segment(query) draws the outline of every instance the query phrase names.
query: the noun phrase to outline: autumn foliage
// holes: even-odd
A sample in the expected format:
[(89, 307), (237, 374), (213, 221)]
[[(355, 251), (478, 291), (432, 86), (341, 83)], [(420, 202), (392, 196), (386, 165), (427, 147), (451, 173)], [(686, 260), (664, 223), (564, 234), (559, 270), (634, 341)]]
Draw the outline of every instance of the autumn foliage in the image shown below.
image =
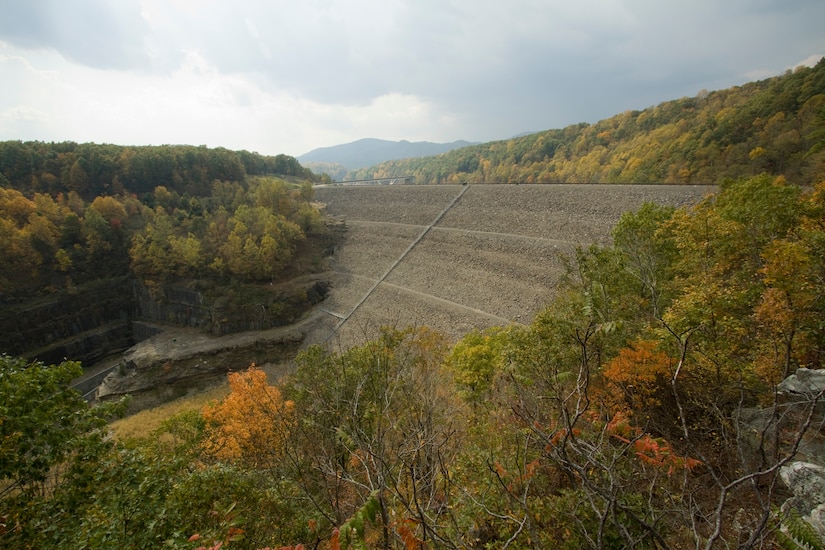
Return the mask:
[(632, 448), (636, 457), (645, 464), (666, 468), (668, 474), (672, 474), (681, 469), (692, 470), (701, 465), (701, 460), (677, 454), (668, 442), (663, 438), (657, 438), (633, 425), (625, 413), (617, 412), (606, 426), (607, 433), (614, 439)]
[(717, 183), (724, 179), (753, 176), (763, 172), (792, 178), (800, 184), (815, 184), (823, 175), (822, 118), (825, 62), (821, 60), (816, 66), (732, 88), (669, 101), (643, 110), (629, 110), (593, 124), (582, 123), (508, 139), (461, 148), (436, 156), (394, 160), (350, 172), (346, 179), (411, 175), (427, 183), (493, 182), (506, 183)]
[(616, 357), (608, 363), (603, 373), (613, 391), (615, 397), (631, 410), (645, 410), (661, 405), (662, 398), (669, 390), (669, 384), (672, 373), (672, 360), (664, 353), (656, 349), (658, 343), (648, 340), (637, 340), (628, 347), (622, 348)]
[(271, 466), (279, 457), (293, 417), (294, 404), (290, 401), (284, 401), (279, 388), (268, 384), (265, 373), (253, 364), (245, 371), (228, 374), (230, 393), (223, 402), (204, 407), (203, 417), (207, 425), (207, 434), (203, 443), (204, 453), (219, 460), (240, 461), (253, 468), (263, 468)]

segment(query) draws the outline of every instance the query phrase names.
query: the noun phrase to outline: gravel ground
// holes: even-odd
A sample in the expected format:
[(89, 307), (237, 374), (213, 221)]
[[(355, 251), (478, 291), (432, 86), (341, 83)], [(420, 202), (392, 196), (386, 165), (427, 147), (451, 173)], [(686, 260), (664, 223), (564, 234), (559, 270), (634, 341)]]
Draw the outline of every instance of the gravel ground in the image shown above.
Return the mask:
[(580, 243), (606, 242), (610, 231), (623, 212), (636, 209), (646, 201), (677, 206), (694, 203), (709, 190), (703, 186), (644, 185), (570, 185), (472, 185), (461, 199), (440, 222), (439, 226), (478, 231), (513, 233), (525, 236), (570, 241)]
[(387, 282), (474, 308), (509, 320), (520, 320), (526, 311), (534, 311), (548, 302), (562, 268), (560, 260), (561, 253), (570, 253), (574, 248), (566, 243), (492, 233), (484, 234), (434, 228), (387, 277)]
[[(330, 341), (345, 347), (374, 337), (381, 325), (427, 325), (456, 340), (471, 329), (511, 323), (527, 323), (551, 300), (562, 270), (561, 255), (571, 253), (577, 244), (608, 243), (610, 231), (623, 212), (636, 209), (645, 202), (682, 206), (696, 203), (714, 188), (702, 186), (646, 185), (447, 185), (443, 186), (339, 186), (316, 188), (316, 199), (325, 204), (327, 214), (344, 218), (348, 228), (346, 238), (334, 255), (332, 265), (336, 273), (330, 297), (321, 306), (335, 322), (324, 324), (325, 336), (313, 335), (312, 342), (329, 338), (332, 325), (338, 327)], [(458, 195), (463, 194), (448, 211), (443, 212)], [(427, 230), (443, 211), (438, 223)], [(410, 247), (426, 231), (421, 241)]]
[(383, 275), (391, 264), (400, 257), (409, 246), (424, 230), (426, 226), (418, 225), (392, 224), (385, 222), (367, 222), (360, 220), (347, 218), (347, 225), (346, 244), (336, 250), (333, 260), (333, 269), (338, 272), (351, 273), (375, 280)]
[(455, 304), (412, 293), (404, 289), (384, 284), (377, 288), (372, 295), (338, 331), (333, 341), (342, 347), (348, 347), (354, 344), (360, 344), (376, 336), (381, 326), (392, 326), (400, 328), (411, 326), (427, 326), (437, 329), (449, 338), (454, 340), (473, 329), (510, 324), (505, 321), (469, 309), (459, 304)]
[(316, 188), (316, 199), (327, 204), (327, 213), (333, 216), (342, 216), (350, 220), (399, 223), (418, 225), (429, 225), (447, 205), (461, 190), (463, 186), (455, 185), (433, 186), (400, 185), (398, 186), (337, 186)]

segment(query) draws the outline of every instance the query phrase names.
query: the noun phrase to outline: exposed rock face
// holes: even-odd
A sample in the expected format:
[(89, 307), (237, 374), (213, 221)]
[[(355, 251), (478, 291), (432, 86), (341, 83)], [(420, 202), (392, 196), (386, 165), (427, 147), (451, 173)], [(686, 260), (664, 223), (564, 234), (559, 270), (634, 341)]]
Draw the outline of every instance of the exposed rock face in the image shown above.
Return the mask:
[(748, 470), (757, 471), (774, 465), (778, 459), (786, 459), (793, 452), (792, 461), (785, 464), (780, 470), (780, 478), (793, 495), (782, 504), (783, 513), (788, 513), (792, 508), (825, 539), (825, 434), (822, 429), (825, 424), (825, 371), (799, 368), (796, 372), (777, 385), (778, 399), (774, 407), (746, 409), (740, 416), (741, 427), (739, 445)]
[(814, 399), (825, 391), (825, 370), (816, 370), (804, 368), (798, 368), (795, 373), (784, 380), (778, 385), (779, 392), (790, 397), (795, 397), (807, 399)]
[(784, 503), (783, 509), (795, 508), (800, 514), (819, 534), (825, 541), (825, 435), (822, 431), (825, 409), (825, 371), (799, 368), (795, 373), (781, 382), (777, 389), (791, 407), (806, 408), (816, 404), (811, 430), (803, 436), (799, 449), (799, 460), (785, 465), (780, 472), (781, 479), (794, 495)]
[(798, 460), (825, 465), (825, 434), (821, 429), (825, 422), (825, 370), (814, 370), (800, 367), (794, 374), (788, 377), (777, 385), (778, 399), (776, 406), (772, 408), (755, 408), (743, 410), (740, 419), (743, 437), (741, 443), (746, 451), (746, 456), (753, 455), (756, 462), (765, 442), (777, 440), (777, 430), (785, 436), (778, 438), (780, 449), (779, 455), (786, 455), (796, 443), (796, 435), (814, 406), (810, 427), (802, 436), (795, 456)]
[(97, 398), (101, 400), (115, 399), (127, 394), (131, 396), (130, 411), (133, 412), (206, 389), (225, 379), (226, 373), (233, 370), (241, 370), (253, 363), (258, 365), (286, 363), (293, 358), (313, 323), (315, 316), (311, 316), (295, 326), (267, 330), (239, 333), (217, 337), (210, 336), (197, 329), (187, 328), (169, 329), (135, 345), (124, 353), (122, 362), (103, 381), (97, 391)]
[(825, 503), (825, 467), (820, 465), (806, 462), (793, 462), (781, 468), (780, 475), (783, 481), (794, 493), (794, 504), (798, 509), (807, 513)]
[(329, 275), (323, 273), (304, 276), (276, 285), (239, 285), (226, 289), (213, 286), (211, 296), (196, 288), (197, 283), (171, 285), (152, 293), (132, 278), (126, 277), (92, 283), (83, 287), (0, 308), (0, 352), (56, 364), (65, 359), (77, 360), (88, 366), (109, 355), (123, 351), (147, 337), (146, 322), (150, 323), (199, 328), (210, 334), (220, 335), (253, 330), (265, 330), (294, 323), (325, 298), (330, 288)]
[(825, 466), (825, 433), (822, 429), (825, 418), (825, 370), (815, 370), (804, 368), (798, 368), (795, 373), (781, 382), (777, 388), (783, 398), (784, 404), (791, 416), (799, 416), (806, 413), (811, 405), (815, 406), (811, 427), (804, 435), (799, 446), (798, 459), (804, 461), (815, 463)]
[(6, 305), (0, 309), (0, 351), (50, 363), (57, 363), (67, 358), (91, 364), (108, 354), (126, 349), (133, 344), (131, 322), (137, 312), (133, 288), (134, 282), (129, 276), (96, 282), (66, 291), (24, 302)]
[(781, 469), (780, 474), (781, 478), (787, 487), (793, 492), (794, 496), (785, 502), (783, 509), (787, 510), (790, 506), (794, 507), (807, 522), (825, 539), (825, 467), (820, 465), (806, 462), (792, 462)]
[(195, 327), (215, 336), (254, 330), (265, 330), (294, 323), (313, 306), (321, 302), (328, 294), (330, 285), (328, 273), (308, 275), (274, 285), (237, 285), (226, 287), (213, 286), (207, 287), (203, 283), (195, 282), (170, 285), (151, 291), (142, 285), (135, 286), (139, 319), (151, 323), (162, 323), (185, 327)]
[(133, 412), (212, 387), (224, 381), (227, 371), (247, 368), (250, 364), (284, 366), (291, 361), (306, 338), (308, 330), (316, 324), (318, 316), (306, 313), (326, 297), (330, 286), (328, 273), (318, 273), (300, 277), (275, 285), (256, 285), (198, 288), (197, 284), (169, 286), (153, 293), (141, 286), (136, 286), (139, 320), (134, 323), (134, 332), (139, 342), (125, 352), (121, 361), (103, 380), (96, 393), (96, 399), (105, 400), (131, 395), (130, 411)]
[(339, 219), (325, 222), (326, 230), (310, 236), (300, 244), (289, 272), (282, 274), (282, 280), (273, 284), (244, 284), (220, 285), (203, 281), (183, 282), (156, 288), (151, 292), (129, 275), (97, 281), (36, 296), (0, 296), (0, 353), (56, 364), (65, 359), (78, 360), (88, 367), (106, 357), (123, 351), (152, 334), (142, 322), (163, 325), (197, 327), (214, 336), (253, 330), (264, 330), (296, 322), (326, 297), (330, 287), (327, 260), (343, 236), (346, 227)]

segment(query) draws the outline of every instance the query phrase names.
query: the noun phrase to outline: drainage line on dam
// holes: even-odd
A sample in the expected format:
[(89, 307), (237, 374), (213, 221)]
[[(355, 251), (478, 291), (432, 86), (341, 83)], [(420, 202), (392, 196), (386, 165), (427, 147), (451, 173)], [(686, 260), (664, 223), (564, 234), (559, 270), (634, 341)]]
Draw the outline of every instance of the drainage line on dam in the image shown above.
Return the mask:
[(427, 234), (454, 206), (467, 190), (470, 185), (464, 185), (459, 192), (438, 215), (421, 233), (377, 280), (373, 285), (348, 313), (343, 316), (339, 316), (339, 321), (329, 335), (325, 341), (329, 341), (338, 331), (355, 313), (384, 281), (397, 266), (418, 244)]

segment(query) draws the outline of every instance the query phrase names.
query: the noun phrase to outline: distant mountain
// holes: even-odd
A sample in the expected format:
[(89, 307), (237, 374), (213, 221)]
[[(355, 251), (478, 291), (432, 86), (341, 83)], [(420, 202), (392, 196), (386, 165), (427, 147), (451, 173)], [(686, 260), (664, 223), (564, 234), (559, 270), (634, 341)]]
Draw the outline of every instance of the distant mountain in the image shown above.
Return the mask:
[(300, 164), (304, 167), (308, 169), (317, 175), (327, 174), (333, 181), (343, 181), (347, 179), (346, 176), (351, 170), (342, 164), (330, 162), (317, 162), (307, 161)]
[(365, 138), (350, 143), (328, 147), (318, 148), (296, 158), (302, 165), (311, 169), (313, 163), (321, 163), (339, 165), (348, 169), (354, 169), (363, 168), (391, 160), (431, 156), (468, 146), (475, 143), (461, 140), (450, 143), (391, 141), (372, 138)]

